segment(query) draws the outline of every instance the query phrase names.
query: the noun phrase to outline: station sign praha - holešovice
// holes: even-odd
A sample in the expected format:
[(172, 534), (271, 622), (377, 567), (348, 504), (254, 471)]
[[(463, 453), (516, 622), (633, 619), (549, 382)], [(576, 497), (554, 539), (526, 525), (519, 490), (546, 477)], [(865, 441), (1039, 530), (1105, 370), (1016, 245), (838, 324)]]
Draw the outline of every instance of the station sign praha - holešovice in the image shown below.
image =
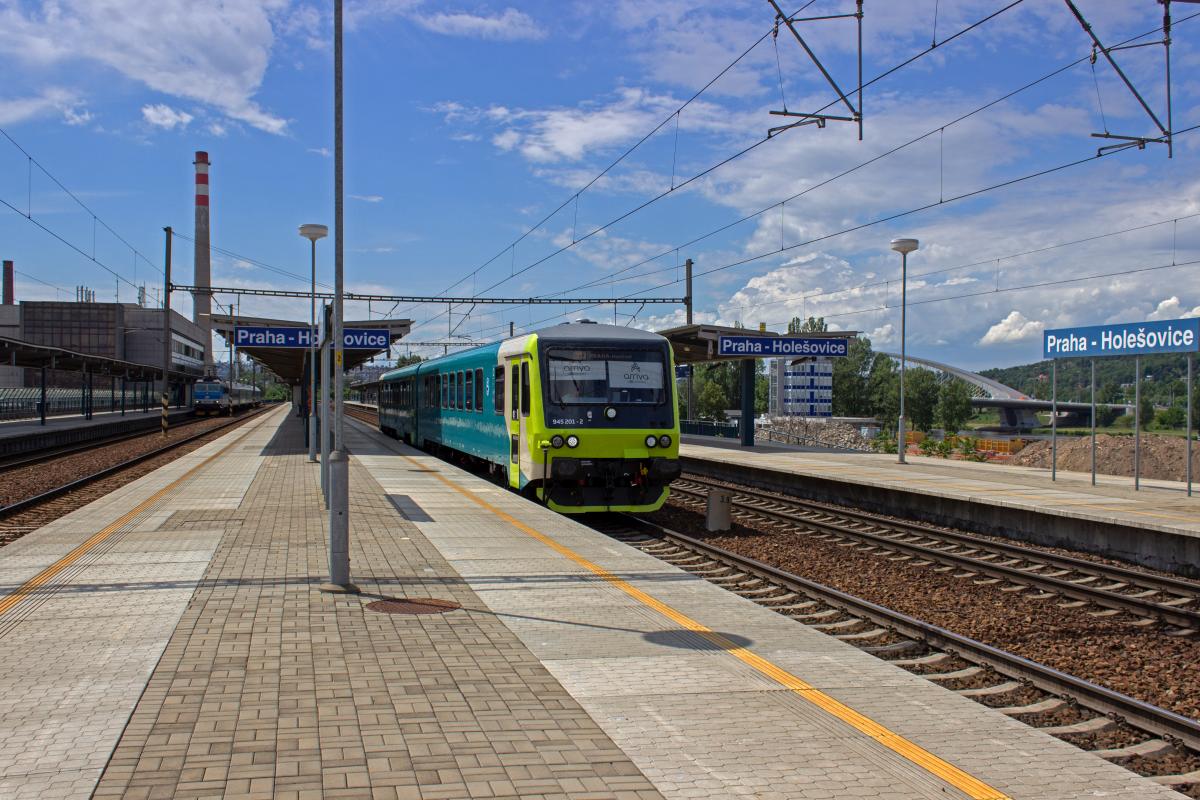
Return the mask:
[[(240, 347), (308, 348), (312, 345), (310, 328), (304, 327), (240, 327), (235, 328), (235, 346)], [(343, 329), (344, 349), (371, 350), (381, 350), (389, 347), (390, 339), (388, 329)]]
[(1197, 352), (1200, 348), (1200, 317), (1171, 320), (1114, 324), (1050, 330), (1044, 331), (1044, 357), (1048, 359), (1095, 357)]
[(729, 335), (723, 335), (718, 338), (717, 356), (729, 357), (757, 358), (764, 357), (843, 357), (848, 354), (849, 340), (843, 337), (768, 337)]

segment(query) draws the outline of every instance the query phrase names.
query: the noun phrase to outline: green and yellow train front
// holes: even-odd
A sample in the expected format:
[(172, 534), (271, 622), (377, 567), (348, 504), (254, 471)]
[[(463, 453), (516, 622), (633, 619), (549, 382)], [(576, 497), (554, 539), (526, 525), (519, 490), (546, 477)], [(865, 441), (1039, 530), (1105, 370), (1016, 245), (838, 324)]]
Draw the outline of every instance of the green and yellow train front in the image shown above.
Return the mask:
[(575, 323), (502, 342), (498, 355), (504, 368), (505, 416), (509, 441), (509, 485), (533, 495), (558, 512), (577, 513), (614, 510), (646, 511), (659, 509), (669, 494), (668, 486), (679, 474), (678, 449), (679, 432), (673, 363), (668, 342), (655, 334), (611, 326)]

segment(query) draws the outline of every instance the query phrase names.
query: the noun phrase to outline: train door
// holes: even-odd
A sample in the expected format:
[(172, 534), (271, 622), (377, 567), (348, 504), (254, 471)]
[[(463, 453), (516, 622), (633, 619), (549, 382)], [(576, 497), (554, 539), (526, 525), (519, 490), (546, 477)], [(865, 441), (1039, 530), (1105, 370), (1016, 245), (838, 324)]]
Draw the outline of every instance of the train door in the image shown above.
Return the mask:
[(529, 447), (529, 416), (531, 412), (531, 379), (530, 372), (532, 363), (528, 356), (510, 358), (507, 362), (508, 371), (506, 409), (509, 437), (509, 483), (512, 488), (521, 488), (521, 474), (525, 476), (526, 480), (532, 479), (533, 464)]

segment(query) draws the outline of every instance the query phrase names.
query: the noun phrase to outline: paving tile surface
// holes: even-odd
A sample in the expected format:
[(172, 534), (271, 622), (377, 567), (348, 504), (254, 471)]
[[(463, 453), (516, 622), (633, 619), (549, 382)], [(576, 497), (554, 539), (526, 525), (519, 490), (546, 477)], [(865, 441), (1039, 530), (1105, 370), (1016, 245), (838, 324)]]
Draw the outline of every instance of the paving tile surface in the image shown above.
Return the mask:
[[(492, 614), (356, 460), (351, 465), (352, 569), (364, 595), (328, 595), (316, 590), (326, 571), (326, 515), (319, 503), (319, 472), (301, 450), (300, 427), (290, 418), (263, 449), (272, 466), (259, 470), (242, 503), (228, 515), (203, 507), (172, 513), (165, 526), (188, 533), (226, 520), (230, 523), (96, 790), (95, 797), (468, 798), (540, 797), (648, 800), (661, 794), (497, 616)], [(442, 615), (406, 616), (374, 613), (363, 606), (382, 596), (434, 597), (459, 602), (465, 609)], [(477, 514), (463, 521), (478, 526)]]

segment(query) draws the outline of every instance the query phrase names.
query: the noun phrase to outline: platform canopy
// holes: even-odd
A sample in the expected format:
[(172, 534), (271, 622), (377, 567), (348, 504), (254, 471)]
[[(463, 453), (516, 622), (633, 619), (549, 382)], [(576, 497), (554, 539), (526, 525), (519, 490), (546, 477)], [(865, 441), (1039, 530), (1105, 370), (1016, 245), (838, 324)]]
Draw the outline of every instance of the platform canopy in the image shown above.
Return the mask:
[[(44, 367), (57, 370), (121, 377), (136, 381), (161, 380), (162, 367), (78, 352), (56, 347), (36, 344), (7, 337), (0, 337), (0, 365), (30, 368)], [(196, 375), (171, 368), (169, 374), (173, 382), (194, 380)]]
[[(282, 382), (294, 385), (302, 383), (305, 375), (305, 365), (310, 351), (304, 347), (241, 346), (239, 351), (254, 359), (279, 376)], [(228, 344), (234, 337), (236, 327), (292, 329), (309, 327), (308, 321), (283, 320), (239, 315), (235, 318), (229, 315), (213, 314), (212, 327)], [(413, 323), (410, 319), (348, 320), (344, 322), (344, 329), (387, 330), (389, 347), (407, 335)], [(345, 349), (345, 369), (348, 371), (364, 363), (380, 353), (385, 352), (385, 348), (365, 349)]]
[(838, 339), (853, 338), (859, 335), (857, 331), (806, 332), (795, 334), (783, 334), (755, 329), (706, 324), (693, 324), (659, 331), (658, 334), (668, 339), (672, 347), (676, 363), (685, 364), (735, 360), (739, 357), (718, 355), (718, 340), (723, 336), (774, 338), (793, 336), (816, 339)]

